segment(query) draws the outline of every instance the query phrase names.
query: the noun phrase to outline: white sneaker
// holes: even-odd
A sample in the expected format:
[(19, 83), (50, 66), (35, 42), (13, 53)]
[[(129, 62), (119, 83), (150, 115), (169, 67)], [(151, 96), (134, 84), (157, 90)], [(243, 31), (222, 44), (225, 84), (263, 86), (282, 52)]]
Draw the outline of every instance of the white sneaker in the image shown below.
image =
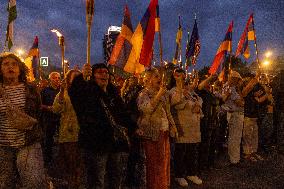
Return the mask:
[(195, 176), (187, 176), (187, 179), (198, 185), (201, 185), (202, 183), (202, 181), (199, 177)]
[(175, 178), (175, 180), (179, 185), (179, 186), (183, 187), (187, 187), (188, 185), (188, 181), (187, 183), (186, 179), (182, 178)]

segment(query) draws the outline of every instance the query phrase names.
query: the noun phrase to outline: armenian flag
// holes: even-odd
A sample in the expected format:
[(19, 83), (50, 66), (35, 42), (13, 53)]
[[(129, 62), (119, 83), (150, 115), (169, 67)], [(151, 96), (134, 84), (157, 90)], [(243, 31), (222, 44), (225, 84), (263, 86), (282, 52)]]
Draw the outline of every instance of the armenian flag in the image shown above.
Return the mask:
[(31, 82), (35, 80), (35, 78), (37, 78), (39, 74), (38, 60), (39, 56), (39, 46), (38, 48), (39, 41), (37, 35), (34, 40), (34, 42), (29, 52), (27, 57), (24, 61), (29, 70), (28, 75), (28, 80)]
[(248, 43), (248, 41), (254, 40), (256, 39), (254, 27), (254, 23), (253, 14), (251, 14), (247, 22), (246, 26), (242, 35), (239, 41), (236, 52), (236, 56), (239, 56), (241, 53), (245, 58), (249, 58), (250, 57), (250, 53)]
[(127, 5), (126, 5), (124, 10), (124, 14), (123, 23), (121, 28), (121, 32), (117, 38), (110, 57), (109, 64), (114, 65), (122, 69), (123, 69), (128, 59), (132, 48), (131, 39), (131, 38), (133, 34), (133, 29), (130, 16), (130, 13)]
[(232, 21), (229, 26), (228, 28), (224, 39), (219, 47), (212, 64), (209, 70), (210, 75), (211, 74), (215, 74), (224, 57), (227, 52), (231, 52), (232, 48), (232, 37), (233, 25), (233, 21)]
[(145, 69), (145, 67), (150, 67), (151, 63), (152, 56), (151, 56), (154, 39), (155, 32), (156, 12), (158, 4), (158, 0), (151, 0), (149, 5), (145, 13), (135, 30), (131, 39), (131, 43), (133, 46), (128, 60), (124, 68), (125, 71), (132, 73), (142, 73)]
[(39, 44), (38, 36), (36, 36), (34, 40), (34, 42), (32, 46), (29, 51), (28, 56), (28, 57), (32, 56), (31, 57), (37, 56), (35, 57), (39, 57), (39, 53), (38, 42)]

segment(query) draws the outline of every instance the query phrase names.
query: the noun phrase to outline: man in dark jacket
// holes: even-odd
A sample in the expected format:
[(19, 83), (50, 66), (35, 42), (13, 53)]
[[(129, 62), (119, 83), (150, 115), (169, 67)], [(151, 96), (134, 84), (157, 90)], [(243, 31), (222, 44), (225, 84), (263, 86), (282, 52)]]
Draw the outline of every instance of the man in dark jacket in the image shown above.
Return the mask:
[[(79, 138), (79, 144), (82, 149), (87, 173), (87, 188), (104, 188), (104, 177), (107, 171), (109, 177), (108, 188), (119, 188), (121, 184), (123, 167), (125, 162), (120, 161), (124, 158), (129, 146), (126, 140), (117, 140), (116, 136), (121, 135), (121, 130), (132, 125), (124, 107), (123, 102), (116, 89), (109, 81), (109, 71), (105, 64), (96, 64), (91, 67), (90, 65), (86, 64), (83, 69), (83, 74), (75, 78), (71, 86), (69, 93), (73, 106), (77, 116), (80, 127)], [(90, 81), (86, 81), (88, 77), (90, 77)]]
[(215, 154), (216, 146), (216, 142), (218, 123), (217, 108), (219, 105), (219, 100), (211, 91), (211, 86), (215, 81), (218, 77), (216, 75), (212, 75), (205, 79), (201, 81), (201, 82), (198, 86), (198, 90), (196, 90), (197, 94), (202, 98), (203, 102), (202, 107), (202, 111), (204, 115), (204, 116), (201, 120), (200, 124), (201, 136), (200, 150), (199, 159), (199, 165), (201, 170), (205, 170), (209, 169), (214, 166)]
[(49, 170), (54, 160), (53, 155), (53, 150), (52, 150), (55, 144), (54, 137), (57, 133), (56, 132), (60, 124), (60, 115), (58, 115), (52, 112), (52, 105), (55, 98), (55, 97), (59, 91), (60, 83), (60, 73), (56, 72), (53, 72), (49, 74), (49, 85), (42, 90), (41, 92), (42, 106), (41, 104), (42, 114), (41, 118), (44, 134), (43, 149), (44, 155), (45, 165)]

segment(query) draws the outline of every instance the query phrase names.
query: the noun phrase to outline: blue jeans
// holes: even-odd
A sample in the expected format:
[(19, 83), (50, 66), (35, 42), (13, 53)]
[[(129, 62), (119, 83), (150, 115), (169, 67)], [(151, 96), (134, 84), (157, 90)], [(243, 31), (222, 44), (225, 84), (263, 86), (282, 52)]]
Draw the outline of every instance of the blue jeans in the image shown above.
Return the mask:
[[(124, 176), (124, 170), (126, 166), (127, 158), (127, 156), (125, 152), (119, 152), (111, 153), (113, 152), (105, 153), (100, 153), (94, 152), (87, 150), (83, 150), (83, 155), (84, 163), (86, 168), (87, 180), (87, 188), (90, 189), (104, 189), (105, 187), (105, 183), (106, 183), (108, 189), (117, 189), (121, 188), (122, 180)], [(105, 174), (106, 175), (108, 175), (107, 182), (105, 182)]]
[(28, 146), (23, 147), (18, 149), (10, 147), (6, 147), (0, 146), (0, 189), (13, 189), (16, 187), (16, 183), (19, 183), (21, 186), (21, 188), (30, 189), (42, 189), (46, 188), (46, 180), (44, 170), (42, 151), (40, 143), (35, 143), (35, 144)]

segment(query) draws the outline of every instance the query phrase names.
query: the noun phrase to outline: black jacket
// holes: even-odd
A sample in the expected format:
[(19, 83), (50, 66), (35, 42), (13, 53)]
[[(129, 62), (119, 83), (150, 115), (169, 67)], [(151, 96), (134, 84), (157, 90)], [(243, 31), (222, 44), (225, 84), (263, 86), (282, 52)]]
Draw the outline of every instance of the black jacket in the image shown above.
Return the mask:
[(80, 126), (79, 139), (79, 143), (82, 148), (96, 152), (128, 151), (128, 145), (119, 145), (115, 143), (114, 138), (114, 130), (110, 123), (110, 122), (100, 101), (101, 97), (102, 98), (110, 111), (116, 122), (123, 126), (127, 128), (132, 125), (129, 116), (128, 116), (123, 102), (118, 93), (116, 89), (112, 84), (107, 87), (107, 92), (102, 91), (98, 85), (92, 80), (87, 82), (84, 80), (82, 75), (75, 78), (70, 88), (69, 93), (70, 98), (75, 111), (77, 115), (78, 121)]

